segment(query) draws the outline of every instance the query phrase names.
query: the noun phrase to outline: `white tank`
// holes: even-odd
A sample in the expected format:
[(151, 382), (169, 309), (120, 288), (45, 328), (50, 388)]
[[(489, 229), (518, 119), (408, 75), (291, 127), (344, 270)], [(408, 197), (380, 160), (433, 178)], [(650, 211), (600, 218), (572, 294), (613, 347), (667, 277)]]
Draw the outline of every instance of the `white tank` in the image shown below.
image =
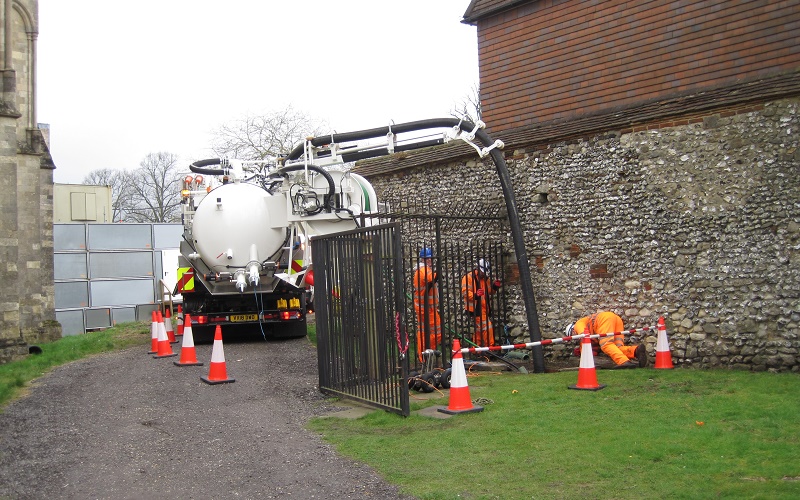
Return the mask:
[(207, 265), (216, 272), (230, 271), (244, 267), (253, 260), (261, 262), (269, 258), (279, 250), (285, 241), (286, 232), (284, 227), (274, 228), (271, 222), (267, 199), (273, 195), (256, 185), (243, 183), (232, 183), (220, 186), (208, 193), (197, 206), (192, 223), (192, 232), (196, 251)]

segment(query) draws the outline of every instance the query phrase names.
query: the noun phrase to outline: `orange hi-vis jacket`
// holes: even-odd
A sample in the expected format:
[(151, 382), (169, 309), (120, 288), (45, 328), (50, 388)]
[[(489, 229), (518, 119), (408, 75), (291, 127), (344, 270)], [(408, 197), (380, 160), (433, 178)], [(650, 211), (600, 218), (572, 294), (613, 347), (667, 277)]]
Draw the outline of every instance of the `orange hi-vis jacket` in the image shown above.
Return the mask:
[(418, 331), (417, 338), (417, 350), (421, 360), (421, 352), (426, 348), (435, 349), (442, 341), (441, 321), (438, 311), (439, 304), (438, 287), (435, 282), (436, 276), (433, 269), (421, 262), (413, 275), (412, 281), (414, 293), (413, 302), (417, 318)]
[[(461, 283), (461, 291), (466, 311), (471, 314), (478, 315), (482, 313), (488, 314), (490, 307), (489, 295), (497, 292), (491, 285), (489, 278), (479, 276), (477, 270), (473, 270), (462, 278)], [(484, 293), (483, 297), (476, 295), (477, 290), (483, 289)]]
[[(624, 328), (622, 319), (613, 312), (604, 311), (580, 319), (573, 326), (575, 334), (585, 334), (588, 327), (588, 334), (600, 334), (622, 332)], [(620, 365), (635, 357), (635, 346), (624, 346), (624, 336), (620, 334), (598, 339), (601, 350), (613, 360), (615, 364)]]
[[(496, 293), (496, 289), (492, 286), (488, 277), (480, 277), (477, 270), (473, 270), (462, 278), (461, 283), (461, 291), (465, 309), (475, 319), (475, 331), (473, 337), (473, 342), (477, 345), (483, 347), (495, 345), (493, 325), (489, 317), (490, 309), (490, 294)], [(476, 292), (482, 289), (485, 295), (479, 296)]]

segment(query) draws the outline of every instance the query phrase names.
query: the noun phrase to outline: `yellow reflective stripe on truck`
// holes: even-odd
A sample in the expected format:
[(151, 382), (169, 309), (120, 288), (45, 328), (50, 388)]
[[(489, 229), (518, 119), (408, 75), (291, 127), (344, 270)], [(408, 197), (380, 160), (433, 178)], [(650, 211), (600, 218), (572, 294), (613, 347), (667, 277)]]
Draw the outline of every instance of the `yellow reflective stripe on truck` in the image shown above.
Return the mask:
[(194, 272), (193, 268), (189, 267), (179, 267), (177, 273), (177, 282), (179, 293), (190, 292), (194, 290)]

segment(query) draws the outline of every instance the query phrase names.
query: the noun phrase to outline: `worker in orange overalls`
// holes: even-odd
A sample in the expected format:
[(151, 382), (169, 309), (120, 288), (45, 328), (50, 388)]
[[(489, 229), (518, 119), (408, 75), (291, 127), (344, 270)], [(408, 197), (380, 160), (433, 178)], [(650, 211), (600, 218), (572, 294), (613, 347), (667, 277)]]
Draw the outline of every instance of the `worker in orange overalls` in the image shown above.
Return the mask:
[(442, 342), (442, 331), (441, 322), (438, 310), (439, 305), (438, 286), (438, 277), (432, 265), (433, 259), (433, 251), (429, 248), (422, 248), (419, 253), (420, 261), (413, 275), (413, 288), (414, 292), (413, 303), (417, 319), (417, 351), (420, 362), (424, 362), (422, 353), (426, 349), (435, 349)]
[(609, 336), (598, 339), (601, 350), (613, 360), (617, 368), (623, 369), (628, 368), (645, 367), (647, 363), (647, 353), (644, 345), (630, 346), (624, 345), (624, 337), (620, 332), (624, 329), (622, 319), (613, 312), (603, 311), (583, 318), (569, 325), (565, 332), (567, 336), (577, 335), (586, 333), (595, 334), (616, 333), (613, 337)]
[(489, 262), (485, 259), (479, 259), (475, 268), (464, 276), (461, 281), (461, 291), (466, 313), (474, 318), (475, 324), (475, 331), (472, 342), (481, 347), (487, 347), (495, 345), (494, 332), (490, 316), (490, 296), (496, 293), (503, 284), (498, 280), (490, 281), (489, 274)]

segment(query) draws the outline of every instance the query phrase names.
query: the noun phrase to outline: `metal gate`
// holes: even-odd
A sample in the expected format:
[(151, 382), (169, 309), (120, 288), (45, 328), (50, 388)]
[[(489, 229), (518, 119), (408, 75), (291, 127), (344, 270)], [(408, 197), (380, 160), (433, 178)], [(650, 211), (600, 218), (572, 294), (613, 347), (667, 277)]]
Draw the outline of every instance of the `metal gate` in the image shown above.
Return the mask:
[[(492, 289), (484, 298), (488, 312), (488, 321), (481, 324), (493, 338), (495, 344), (511, 344), (509, 319), (509, 285), (517, 285), (513, 271), (509, 274), (511, 255), (503, 243), (503, 237), (508, 231), (507, 218), (496, 203), (476, 201), (434, 207), (429, 202), (410, 199), (389, 199), (381, 212), (361, 220), (385, 220), (397, 221), (402, 238), (404, 289), (406, 328), (410, 335), (411, 347), (409, 351), (411, 370), (428, 371), (428, 363), (424, 367), (421, 353), (429, 349), (437, 352), (433, 365), (438, 369), (448, 369), (454, 339), (458, 338), (463, 347), (476, 346), (476, 318), (467, 314), (462, 288), (463, 278), (475, 270), (479, 261), (486, 263), (488, 282), (499, 281), (504, 285), (498, 289)], [(427, 308), (418, 310), (413, 306), (414, 274), (421, 262), (420, 253), (421, 249), (428, 249), (432, 255), (432, 266), (436, 279), (437, 311), (431, 311)], [(430, 331), (432, 324), (438, 324), (442, 341), (436, 342)], [(487, 361), (498, 361), (497, 356), (486, 354)], [(431, 314), (437, 315), (437, 321), (431, 321)]]
[(399, 226), (393, 223), (311, 238), (315, 270), (314, 301), (317, 324), (318, 358), (320, 390), (325, 393), (360, 402), (406, 416), (410, 415), (408, 387), (405, 382), (408, 372), (408, 337), (405, 327), (403, 292), (402, 257)]

